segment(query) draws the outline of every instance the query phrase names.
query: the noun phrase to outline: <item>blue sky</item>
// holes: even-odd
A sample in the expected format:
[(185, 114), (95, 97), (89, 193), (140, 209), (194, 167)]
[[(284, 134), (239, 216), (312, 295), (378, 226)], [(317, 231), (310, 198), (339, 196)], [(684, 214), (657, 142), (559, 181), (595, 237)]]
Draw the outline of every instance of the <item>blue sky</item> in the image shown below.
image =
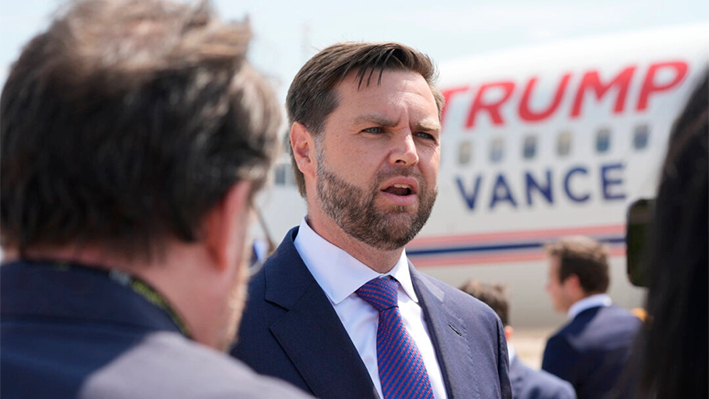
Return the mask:
[[(255, 36), (250, 52), (250, 58), (259, 69), (270, 77), (282, 100), (292, 78), (305, 60), (318, 50), (338, 41), (400, 41), (427, 53), (439, 63), (473, 55), (493, 52), (498, 49), (506, 49), (587, 36), (709, 22), (709, 0), (548, 0), (532, 1), (510, 0), (440, 0), (430, 1), (359, 0), (355, 2), (344, 2), (333, 0), (246, 0), (212, 0), (224, 19), (239, 19), (249, 15)], [(0, 7), (0, 81), (4, 82), (9, 65), (18, 55), (23, 44), (47, 25), (51, 13), (62, 1), (54, 0), (1, 0)]]

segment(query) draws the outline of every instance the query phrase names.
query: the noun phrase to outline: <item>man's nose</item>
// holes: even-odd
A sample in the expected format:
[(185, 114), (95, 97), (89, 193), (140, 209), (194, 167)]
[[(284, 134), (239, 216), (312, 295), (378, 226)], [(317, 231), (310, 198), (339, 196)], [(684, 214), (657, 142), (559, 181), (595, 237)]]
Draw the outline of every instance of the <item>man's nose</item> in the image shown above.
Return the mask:
[(394, 147), (391, 153), (391, 162), (394, 164), (409, 166), (416, 165), (419, 161), (418, 151), (411, 131), (407, 130), (396, 137), (394, 144)]

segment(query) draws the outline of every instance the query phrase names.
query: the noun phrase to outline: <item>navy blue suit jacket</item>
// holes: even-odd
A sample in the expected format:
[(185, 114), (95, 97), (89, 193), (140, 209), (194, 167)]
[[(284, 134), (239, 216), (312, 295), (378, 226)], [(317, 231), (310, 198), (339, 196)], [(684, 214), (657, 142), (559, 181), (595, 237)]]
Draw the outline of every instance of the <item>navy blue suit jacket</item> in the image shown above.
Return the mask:
[[(266, 262), (263, 269), (250, 281), (247, 307), (242, 319), (239, 340), (231, 353), (258, 372), (284, 379), (322, 399), (360, 399), (377, 398), (378, 394), (365, 366), (327, 297), (301, 259), (294, 245), (298, 229), (294, 228), (288, 234), (277, 250)], [(422, 274), (411, 268), (412, 279), (442, 371), (449, 399), (479, 399), (512, 398), (508, 377), (507, 350), (502, 325), (490, 308), (463, 292)]]
[(107, 273), (82, 267), (55, 267), (50, 264), (19, 262), (0, 266), (0, 396), (4, 399), (61, 398), (96, 398), (107, 399), (132, 398), (306, 398), (305, 394), (275, 379), (258, 376), (245, 366), (226, 355), (191, 341), (184, 337), (168, 314), (131, 289), (111, 280)]
[(573, 387), (570, 383), (542, 370), (534, 370), (523, 363), (515, 356), (510, 364), (509, 375), (514, 399), (576, 399), (576, 395)]
[(633, 342), (641, 324), (638, 318), (626, 310), (615, 306), (589, 308), (581, 312), (568, 324), (548, 340), (543, 359), (542, 369), (570, 382), (574, 386), (578, 399), (595, 399), (602, 398), (613, 390), (625, 367)]

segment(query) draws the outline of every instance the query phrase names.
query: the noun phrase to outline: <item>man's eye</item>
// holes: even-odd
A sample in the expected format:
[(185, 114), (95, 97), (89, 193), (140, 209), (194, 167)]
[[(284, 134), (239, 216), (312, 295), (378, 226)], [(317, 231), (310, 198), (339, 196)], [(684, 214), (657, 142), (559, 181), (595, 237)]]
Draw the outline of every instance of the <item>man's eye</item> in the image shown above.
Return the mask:
[(435, 136), (431, 134), (423, 132), (417, 132), (414, 134), (418, 137), (429, 140), (436, 140)]
[(378, 134), (383, 133), (384, 130), (382, 128), (378, 127), (371, 127), (363, 130), (363, 132), (367, 133)]

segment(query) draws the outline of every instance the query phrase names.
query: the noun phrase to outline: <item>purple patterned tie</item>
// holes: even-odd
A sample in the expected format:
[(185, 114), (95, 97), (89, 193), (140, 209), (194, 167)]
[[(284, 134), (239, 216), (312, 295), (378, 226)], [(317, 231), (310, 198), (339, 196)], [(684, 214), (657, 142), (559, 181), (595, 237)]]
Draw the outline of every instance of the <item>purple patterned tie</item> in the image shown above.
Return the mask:
[(384, 399), (430, 399), (434, 398), (428, 375), (421, 355), (415, 343), (406, 330), (397, 306), (397, 292), (399, 284), (396, 280), (386, 277), (370, 280), (355, 292), (379, 312), (379, 321), (377, 333), (377, 356), (379, 373)]

